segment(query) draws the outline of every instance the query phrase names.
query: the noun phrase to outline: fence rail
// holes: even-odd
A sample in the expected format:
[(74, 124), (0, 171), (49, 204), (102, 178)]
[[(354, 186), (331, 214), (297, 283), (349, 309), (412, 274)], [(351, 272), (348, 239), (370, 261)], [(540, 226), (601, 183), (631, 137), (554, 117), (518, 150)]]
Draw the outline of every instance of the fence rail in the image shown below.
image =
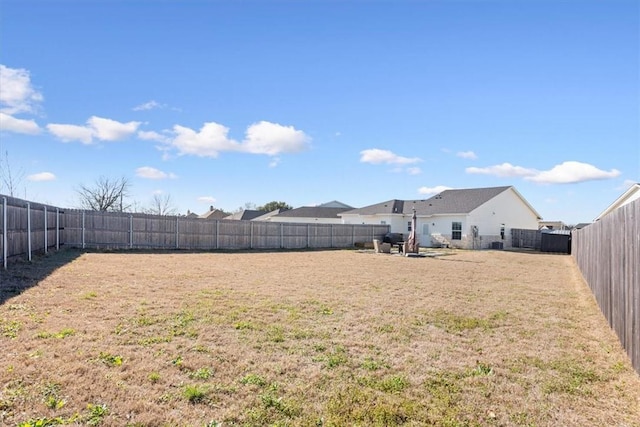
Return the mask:
[(370, 225), (279, 223), (230, 220), (206, 220), (173, 216), (87, 211), (72, 209), (64, 209), (0, 195), (2, 214), (0, 218), (0, 251), (3, 255), (4, 268), (7, 268), (7, 259), (22, 256), (30, 260), (34, 252), (46, 252), (52, 248), (67, 247), (105, 249), (176, 249), (199, 250), (232, 249), (290, 249), (313, 248), (345, 248), (382, 238), (389, 230), (389, 225)]
[(597, 222), (579, 230), (574, 231), (572, 237), (572, 253), (585, 280), (591, 289), (602, 312), (611, 327), (616, 333), (620, 341), (630, 358), (634, 368), (640, 375), (640, 200), (636, 200), (612, 212)]

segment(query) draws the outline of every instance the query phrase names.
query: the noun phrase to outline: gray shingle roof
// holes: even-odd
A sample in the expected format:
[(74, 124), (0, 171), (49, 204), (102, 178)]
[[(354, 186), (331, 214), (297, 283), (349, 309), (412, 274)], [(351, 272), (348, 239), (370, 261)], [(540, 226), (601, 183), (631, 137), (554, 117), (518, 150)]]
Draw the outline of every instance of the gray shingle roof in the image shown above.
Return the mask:
[(235, 213), (224, 218), (224, 219), (235, 220), (251, 220), (259, 216), (263, 215), (267, 213), (266, 211), (252, 210), (243, 210), (243, 211)]
[(275, 216), (280, 217), (286, 217), (309, 218), (339, 218), (338, 214), (343, 212), (350, 211), (352, 208), (341, 208), (314, 206), (316, 207), (302, 207), (294, 209), (284, 211)]
[(372, 215), (377, 214), (411, 214), (415, 207), (417, 215), (460, 214), (467, 214), (496, 196), (512, 187), (508, 186), (498, 187), (450, 190), (446, 190), (428, 199), (416, 200), (392, 200), (344, 212), (346, 214)]

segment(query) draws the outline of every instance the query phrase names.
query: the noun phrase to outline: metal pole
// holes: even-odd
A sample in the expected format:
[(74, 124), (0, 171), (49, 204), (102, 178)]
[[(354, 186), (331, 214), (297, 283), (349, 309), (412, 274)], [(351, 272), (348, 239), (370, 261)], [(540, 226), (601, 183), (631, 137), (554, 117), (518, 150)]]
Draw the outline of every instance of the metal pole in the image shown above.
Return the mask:
[(180, 248), (179, 247), (179, 217), (176, 217), (176, 249)]
[(85, 211), (82, 211), (82, 232), (81, 234), (82, 248), (85, 249)]
[(129, 239), (129, 247), (132, 248), (133, 246), (133, 216), (131, 213), (130, 217), (130, 221), (129, 234), (130, 234)]
[(7, 223), (7, 198), (3, 196), (3, 266), (6, 271), (7, 267), (8, 250), (7, 246), (7, 232), (8, 228)]
[(31, 213), (30, 204), (31, 203), (27, 202), (27, 216), (28, 238), (28, 260), (31, 261), (32, 259), (32, 249), (31, 222)]
[(59, 208), (56, 208), (56, 250), (59, 250)]
[(48, 223), (47, 208), (48, 207), (44, 206), (44, 249), (45, 255), (48, 251)]

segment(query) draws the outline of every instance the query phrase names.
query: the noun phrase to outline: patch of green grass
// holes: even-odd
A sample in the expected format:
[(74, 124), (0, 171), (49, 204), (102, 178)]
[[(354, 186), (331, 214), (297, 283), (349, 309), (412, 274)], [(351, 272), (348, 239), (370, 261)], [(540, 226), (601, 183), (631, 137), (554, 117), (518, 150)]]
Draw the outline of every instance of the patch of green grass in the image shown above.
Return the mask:
[(43, 418), (33, 419), (27, 421), (19, 422), (16, 427), (45, 427), (65, 424), (67, 422), (63, 418), (59, 417), (54, 418), (44, 417)]
[(390, 394), (380, 394), (375, 390), (352, 384), (339, 390), (331, 396), (326, 406), (327, 416), (325, 421), (327, 425), (331, 425), (394, 426), (402, 425), (410, 421), (417, 425), (427, 425), (427, 423), (420, 424), (420, 420), (416, 418), (418, 403), (407, 399), (402, 399)]
[(342, 346), (336, 346), (330, 354), (326, 358), (326, 365), (328, 368), (332, 368), (348, 363), (348, 355), (346, 349)]
[(376, 360), (370, 357), (368, 357), (361, 363), (361, 367), (366, 370), (371, 371), (376, 371), (385, 368), (389, 368), (389, 365), (383, 362), (379, 361)]
[(14, 339), (18, 336), (18, 332), (22, 329), (22, 325), (19, 321), (15, 320), (10, 320), (8, 321), (4, 319), (0, 319), (0, 330), (3, 336)]
[(101, 352), (100, 353), (98, 357), (98, 360), (105, 364), (109, 366), (121, 366), (123, 362), (123, 360), (122, 356), (118, 355), (113, 355), (109, 353)]
[(256, 329), (255, 325), (252, 322), (248, 321), (239, 321), (234, 324), (234, 328), (238, 330), (252, 330)]
[(108, 415), (109, 411), (107, 404), (88, 404), (87, 408), (89, 412), (87, 417), (86, 424), (92, 426), (96, 426), (102, 423), (104, 417)]
[(57, 383), (46, 383), (43, 387), (43, 396), (45, 405), (49, 408), (54, 410), (62, 408), (66, 403), (64, 399), (60, 397), (61, 385)]
[(155, 383), (159, 381), (161, 377), (159, 373), (154, 371), (155, 372), (151, 372), (148, 376), (148, 379), (153, 383)]
[(52, 338), (63, 339), (69, 336), (75, 335), (75, 330), (70, 328), (66, 328), (56, 333), (43, 332), (39, 332), (36, 336), (38, 338), (43, 339)]
[(573, 395), (578, 394), (588, 395), (591, 393), (590, 384), (603, 380), (601, 376), (581, 361), (561, 359), (553, 362), (547, 366), (557, 374), (550, 377), (543, 385), (543, 391), (548, 394), (555, 393), (564, 393)]
[(278, 343), (286, 341), (285, 340), (285, 336), (283, 328), (280, 326), (275, 325), (271, 327), (270, 327), (266, 333), (267, 339), (268, 340), (272, 342)]
[(480, 376), (484, 376), (493, 374), (493, 370), (491, 366), (490, 365), (479, 362), (478, 361), (476, 366), (472, 371), (472, 375)]
[(449, 333), (460, 333), (466, 330), (470, 330), (479, 328), (488, 329), (490, 325), (489, 321), (485, 319), (467, 316), (463, 316), (443, 311), (439, 311), (434, 314), (433, 320), (433, 324), (443, 329)]
[(93, 291), (90, 291), (82, 295), (82, 298), (85, 299), (93, 299), (97, 297), (97, 292)]
[(211, 368), (205, 367), (204, 368), (200, 368), (194, 371), (189, 374), (189, 377), (193, 379), (201, 379), (205, 380), (210, 378), (213, 374), (213, 372)]
[(183, 396), (187, 399), (189, 403), (195, 404), (204, 402), (206, 399), (208, 394), (208, 390), (205, 386), (197, 385), (186, 385), (183, 390)]
[(154, 336), (150, 337), (144, 338), (138, 340), (137, 343), (143, 347), (147, 347), (154, 344), (163, 343), (168, 343), (172, 341), (172, 337), (168, 336)]
[(264, 386), (267, 384), (266, 380), (261, 376), (257, 374), (247, 374), (240, 380), (241, 384), (246, 384), (244, 385), (252, 384), (250, 385)]

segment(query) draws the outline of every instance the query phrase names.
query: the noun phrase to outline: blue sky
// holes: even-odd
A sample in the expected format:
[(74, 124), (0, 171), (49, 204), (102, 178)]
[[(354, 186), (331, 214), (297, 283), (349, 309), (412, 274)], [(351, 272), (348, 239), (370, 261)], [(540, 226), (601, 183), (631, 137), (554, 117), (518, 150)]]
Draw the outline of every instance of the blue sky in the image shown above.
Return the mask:
[(262, 204), (277, 199), (298, 207), (338, 200), (358, 208), (390, 199), (424, 199), (443, 189), (513, 185), (545, 219), (573, 223), (590, 221), (634, 183), (640, 181), (640, 5), (637, 1), (197, 1), (58, 1), (2, 0), (0, 10), (0, 150), (8, 155), (12, 173), (24, 175), (16, 196), (65, 207), (78, 207), (76, 189), (101, 177), (130, 179), (130, 199), (143, 208), (157, 194), (168, 194), (179, 211), (205, 212), (211, 205), (230, 211), (249, 203)]

